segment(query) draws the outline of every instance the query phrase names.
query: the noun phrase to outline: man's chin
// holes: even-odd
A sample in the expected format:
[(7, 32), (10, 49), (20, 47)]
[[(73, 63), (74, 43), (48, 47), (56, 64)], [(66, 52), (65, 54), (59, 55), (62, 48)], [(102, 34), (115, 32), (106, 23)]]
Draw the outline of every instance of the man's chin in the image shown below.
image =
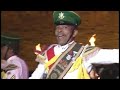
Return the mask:
[(66, 43), (60, 42), (57, 43), (62, 46), (66, 45)]

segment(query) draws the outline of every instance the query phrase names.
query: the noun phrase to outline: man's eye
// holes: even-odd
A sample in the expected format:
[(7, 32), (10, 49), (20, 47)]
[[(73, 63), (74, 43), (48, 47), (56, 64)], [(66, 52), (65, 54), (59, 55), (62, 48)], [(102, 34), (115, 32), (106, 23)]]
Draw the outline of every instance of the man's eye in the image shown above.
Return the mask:
[(64, 26), (62, 27), (56, 27), (56, 31), (58, 29), (68, 29), (70, 27)]

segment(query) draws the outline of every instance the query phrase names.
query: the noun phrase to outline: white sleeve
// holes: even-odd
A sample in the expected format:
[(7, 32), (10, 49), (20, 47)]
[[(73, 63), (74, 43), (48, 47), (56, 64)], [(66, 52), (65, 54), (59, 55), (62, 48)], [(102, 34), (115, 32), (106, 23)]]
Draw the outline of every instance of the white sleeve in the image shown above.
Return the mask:
[(97, 53), (99, 54), (97, 54), (88, 60), (87, 63), (89, 63), (94, 64), (92, 63), (97, 64), (106, 64), (119, 63), (119, 49), (99, 49), (101, 50)]
[(93, 65), (90, 63), (86, 61), (83, 61), (83, 64), (89, 74), (90, 70), (91, 71)]
[(45, 70), (44, 65), (45, 64), (39, 64), (38, 66), (32, 74), (30, 78), (29, 76), (29, 79), (41, 79), (42, 76)]

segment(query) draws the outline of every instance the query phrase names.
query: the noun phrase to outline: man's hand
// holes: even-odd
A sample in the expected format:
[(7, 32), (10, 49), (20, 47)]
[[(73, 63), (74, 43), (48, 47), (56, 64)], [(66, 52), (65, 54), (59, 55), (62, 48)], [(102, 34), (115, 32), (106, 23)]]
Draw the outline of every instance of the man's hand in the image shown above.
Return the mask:
[(39, 54), (37, 54), (37, 56), (35, 60), (36, 62), (40, 62), (41, 64), (45, 63), (45, 59), (47, 59), (45, 57)]
[(94, 69), (92, 69), (89, 74), (91, 79), (100, 79), (99, 75), (97, 73)]

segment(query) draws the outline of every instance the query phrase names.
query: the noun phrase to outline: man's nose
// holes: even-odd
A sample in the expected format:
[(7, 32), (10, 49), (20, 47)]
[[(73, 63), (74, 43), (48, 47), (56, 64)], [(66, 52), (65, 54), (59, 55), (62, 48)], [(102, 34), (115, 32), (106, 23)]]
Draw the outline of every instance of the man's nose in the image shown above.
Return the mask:
[(62, 32), (64, 30), (62, 28), (58, 28), (57, 30), (58, 32)]

